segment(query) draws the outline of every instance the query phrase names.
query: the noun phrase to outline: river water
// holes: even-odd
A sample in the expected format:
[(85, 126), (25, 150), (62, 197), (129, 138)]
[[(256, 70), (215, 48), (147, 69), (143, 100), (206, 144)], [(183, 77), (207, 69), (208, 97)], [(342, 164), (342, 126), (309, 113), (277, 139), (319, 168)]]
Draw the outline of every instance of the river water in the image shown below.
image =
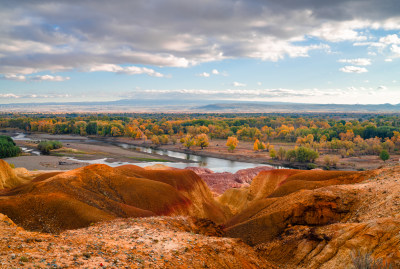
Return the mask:
[[(215, 172), (229, 172), (234, 173), (239, 170), (243, 169), (252, 168), (259, 166), (266, 166), (263, 164), (248, 162), (234, 161), (220, 158), (201, 156), (193, 154), (177, 152), (163, 149), (155, 149), (122, 143), (110, 142), (102, 140), (98, 141), (92, 139), (88, 140), (74, 140), (62, 139), (55, 136), (54, 139), (64, 143), (73, 142), (90, 143), (94, 143), (98, 142), (105, 143), (120, 147), (129, 150), (133, 150), (163, 156), (168, 156), (183, 160), (190, 161), (189, 163), (185, 162), (145, 162), (141, 163), (129, 162), (112, 162), (105, 158), (93, 160), (81, 160), (76, 158), (70, 157), (66, 159), (77, 162), (83, 162), (93, 164), (106, 164), (113, 167), (126, 164), (134, 164), (141, 167), (159, 164), (177, 168), (194, 167), (201, 167), (208, 168)], [(31, 140), (25, 134), (20, 133), (13, 137), (13, 139), (18, 140)], [(26, 152), (30, 152), (34, 154), (40, 154), (39, 152), (30, 150), (25, 148), (21, 148)], [(278, 169), (283, 167), (274, 167)]]

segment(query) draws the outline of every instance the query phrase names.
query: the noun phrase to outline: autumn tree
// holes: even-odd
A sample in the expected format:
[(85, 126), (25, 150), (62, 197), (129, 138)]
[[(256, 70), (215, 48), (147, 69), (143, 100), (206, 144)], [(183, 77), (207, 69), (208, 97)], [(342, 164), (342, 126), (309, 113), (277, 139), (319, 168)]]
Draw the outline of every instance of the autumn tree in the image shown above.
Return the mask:
[(286, 154), (286, 150), (282, 147), (280, 147), (277, 153), (277, 157), (279, 160), (283, 160), (285, 158)]
[(155, 135), (153, 135), (151, 139), (151, 140), (154, 145), (159, 146), (161, 143), (159, 137)]
[(226, 145), (230, 151), (235, 151), (233, 150), (237, 147), (238, 143), (238, 139), (236, 137), (232, 136), (230, 137), (228, 137)]
[(188, 149), (195, 144), (195, 142), (192, 136), (191, 135), (187, 135), (181, 139), (181, 141), (182, 145)]
[(202, 133), (198, 135), (197, 135), (195, 139), (195, 141), (196, 145), (201, 147), (202, 150), (204, 147), (208, 147), (209, 145), (208, 137), (207, 134), (203, 133)]

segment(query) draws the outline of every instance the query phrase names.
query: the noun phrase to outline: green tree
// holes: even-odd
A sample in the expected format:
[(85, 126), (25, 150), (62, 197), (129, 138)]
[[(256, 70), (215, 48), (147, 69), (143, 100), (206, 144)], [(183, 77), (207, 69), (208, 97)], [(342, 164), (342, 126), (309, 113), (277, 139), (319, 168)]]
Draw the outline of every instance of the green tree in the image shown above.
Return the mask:
[(12, 138), (8, 136), (0, 136), (0, 158), (14, 157), (19, 155), (21, 153), (21, 149), (17, 146), (16, 145)]
[(62, 143), (59, 141), (41, 141), (37, 146), (41, 153), (47, 155), (48, 153), (49, 155), (51, 150), (60, 148), (62, 147)]
[(382, 150), (379, 155), (380, 159), (384, 161), (384, 162), (389, 159), (390, 156), (388, 152), (386, 151), (388, 150)]

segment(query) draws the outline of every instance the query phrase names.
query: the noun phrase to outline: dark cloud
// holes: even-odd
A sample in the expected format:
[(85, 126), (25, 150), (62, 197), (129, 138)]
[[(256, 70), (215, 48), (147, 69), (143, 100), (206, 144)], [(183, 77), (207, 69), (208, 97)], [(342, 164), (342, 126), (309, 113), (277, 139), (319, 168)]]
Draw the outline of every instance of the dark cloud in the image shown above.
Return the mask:
[(308, 35), (324, 41), (358, 40), (358, 32), (352, 32), (352, 20), (359, 20), (366, 28), (374, 22), (382, 24), (388, 19), (398, 17), (400, 13), (400, 2), (396, 0), (342, 0), (332, 1), (310, 0), (243, 0), (239, 1), (225, 0), (205, 0), (199, 1), (187, 0), (109, 1), (105, 0), (89, 1), (11, 1), (5, 0), (0, 2), (0, 73), (28, 73), (32, 71), (75, 69), (86, 70), (91, 66), (102, 64), (143, 64), (163, 66), (182, 66), (226, 58), (245, 57), (254, 57), (269, 60), (276, 60), (288, 55), (292, 57), (305, 56), (309, 50), (323, 47), (301, 47), (292, 43)]

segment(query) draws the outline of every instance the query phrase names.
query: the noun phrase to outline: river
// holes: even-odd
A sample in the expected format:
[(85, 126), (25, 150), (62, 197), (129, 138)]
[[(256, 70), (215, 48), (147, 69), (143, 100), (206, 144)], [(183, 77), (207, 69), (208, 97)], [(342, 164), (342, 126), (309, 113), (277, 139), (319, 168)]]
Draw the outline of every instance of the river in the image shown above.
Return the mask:
[[(202, 167), (210, 169), (215, 172), (229, 172), (234, 173), (239, 170), (243, 169), (252, 168), (259, 166), (272, 166), (263, 164), (248, 162), (234, 161), (220, 158), (201, 156), (193, 154), (177, 152), (163, 149), (155, 149), (139, 146), (123, 143), (114, 142), (101, 140), (99, 141), (92, 139), (79, 140), (63, 139), (55, 135), (53, 138), (63, 143), (75, 142), (86, 143), (106, 143), (126, 149), (139, 151), (156, 155), (169, 156), (179, 159), (193, 161), (191, 162), (146, 162), (139, 163), (131, 162), (109, 162), (106, 158), (91, 160), (82, 160), (71, 157), (67, 157), (68, 160), (79, 162), (84, 162), (94, 164), (106, 164), (113, 167), (126, 164), (134, 164), (141, 167), (159, 164), (177, 168), (194, 167)], [(23, 133), (19, 133), (12, 139), (19, 140), (30, 140), (30, 138)], [(40, 154), (39, 152), (30, 150), (25, 148), (21, 148), (26, 152), (30, 152), (34, 154)], [(283, 167), (275, 167), (279, 169)]]

